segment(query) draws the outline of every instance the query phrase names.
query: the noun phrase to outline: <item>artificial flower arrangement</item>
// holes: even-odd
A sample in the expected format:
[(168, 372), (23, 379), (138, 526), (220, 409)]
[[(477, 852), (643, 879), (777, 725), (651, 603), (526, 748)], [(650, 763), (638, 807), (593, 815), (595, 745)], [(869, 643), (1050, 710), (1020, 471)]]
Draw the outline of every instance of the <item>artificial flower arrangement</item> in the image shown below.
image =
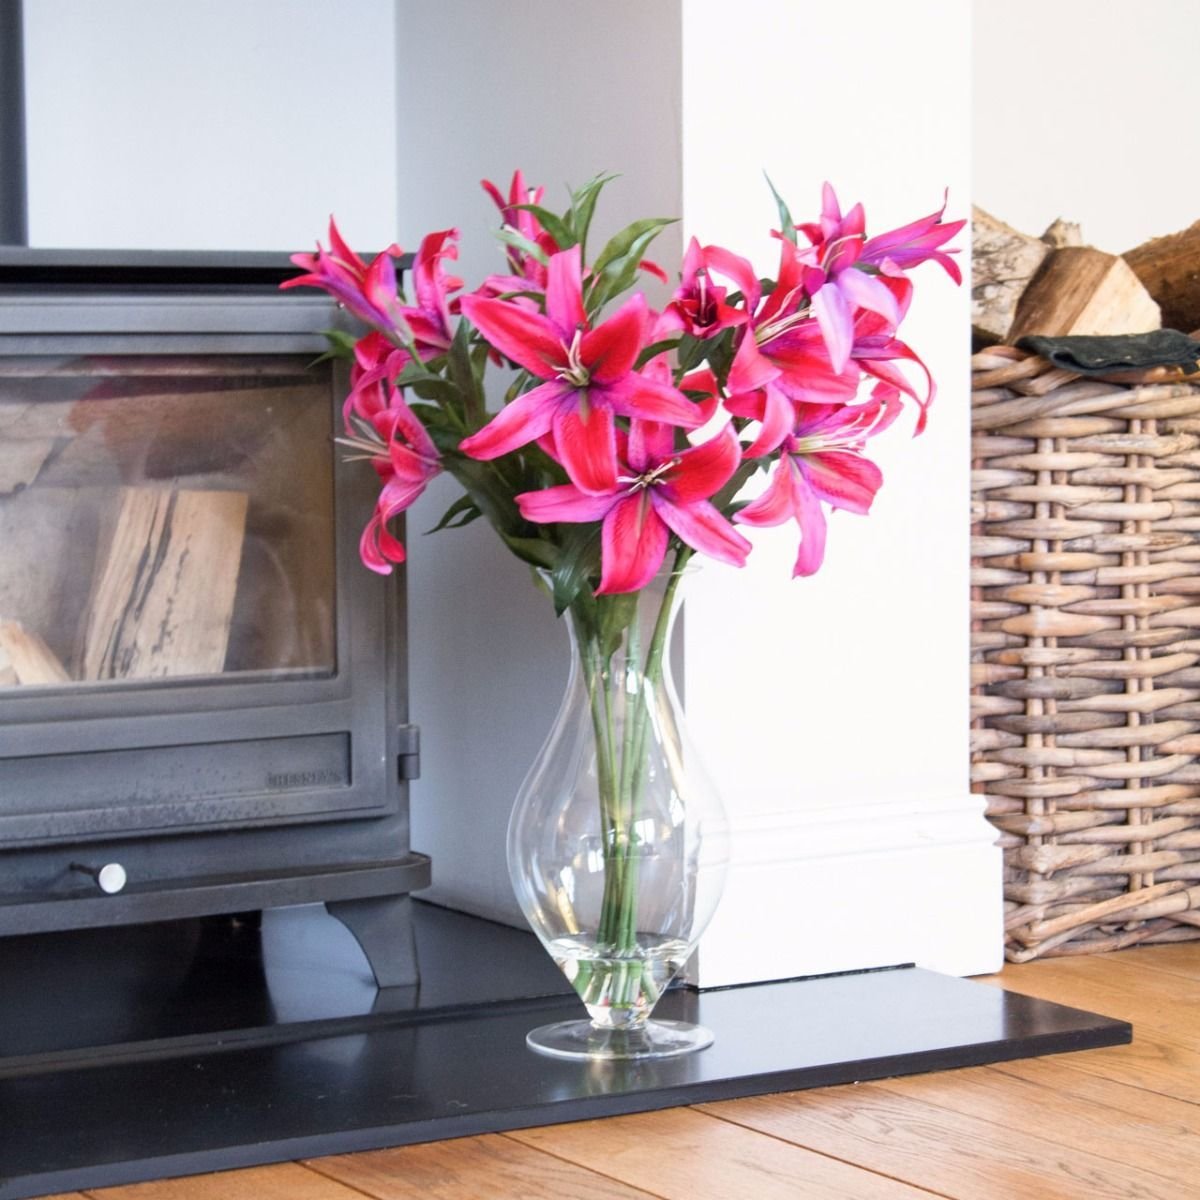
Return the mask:
[[(866, 447), (911, 401), (920, 433), (936, 388), (918, 355), (896, 336), (913, 296), (908, 271), (930, 260), (962, 282), (947, 243), (965, 222), (942, 220), (944, 208), (900, 228), (868, 238), (861, 204), (845, 212), (828, 184), (817, 221), (797, 225), (777, 192), (779, 265), (774, 278), (760, 278), (746, 257), (691, 238), (671, 300), (658, 312), (636, 286), (644, 274), (670, 282), (645, 253), (669, 219), (636, 220), (589, 256), (591, 219), (607, 175), (572, 192), (566, 212), (553, 213), (517, 171), (505, 196), (488, 181), (483, 186), (500, 211), (507, 264), (470, 293), (445, 267), (457, 257), (457, 229), (429, 233), (414, 256), (411, 296), (398, 288), (394, 245), (367, 263), (348, 246), (331, 220), (328, 247), (292, 258), (304, 273), (282, 285), (322, 287), (371, 329), (360, 338), (334, 337), (335, 349), (353, 358), (341, 442), (373, 466), (380, 480), (378, 502), (359, 544), (364, 565), (383, 574), (406, 557), (392, 524), (442, 470), (464, 490), (435, 528), (457, 527), (483, 516), (513, 553), (538, 571), (560, 615), (569, 614), (576, 657), (564, 710), (519, 796), (509, 831), (509, 866), (522, 909), (587, 1006), (592, 1021), (529, 1040), (550, 1054), (623, 1057), (694, 1050), (704, 1038), (645, 1019), (714, 909), (724, 862), (717, 809), (686, 818), (684, 800), (698, 790), (681, 778), (686, 759), (663, 670), (679, 578), (694, 553), (742, 567), (752, 547), (737, 526), (798, 525), (797, 576), (816, 573), (825, 555), (826, 507), (866, 514), (883, 480)], [(490, 364), (512, 370), (498, 413), (486, 408), (484, 379)], [(584, 796), (575, 820), (557, 810), (567, 793)], [(759, 472), (768, 477), (754, 500), (741, 493)], [(653, 899), (666, 887), (687, 899), (671, 905)], [(573, 709), (583, 726), (570, 734)]]

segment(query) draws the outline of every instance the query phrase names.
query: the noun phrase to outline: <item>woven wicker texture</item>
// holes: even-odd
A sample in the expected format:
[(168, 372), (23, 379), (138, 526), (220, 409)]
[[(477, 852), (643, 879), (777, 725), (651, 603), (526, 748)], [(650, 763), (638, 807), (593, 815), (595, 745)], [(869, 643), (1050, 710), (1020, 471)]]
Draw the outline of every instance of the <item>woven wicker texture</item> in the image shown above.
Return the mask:
[(1007, 955), (1014, 961), (1200, 937), (1200, 470), (1200, 387), (1188, 382), (1136, 383), (1082, 379), (1006, 346), (976, 354), (973, 364), (973, 779), (1005, 846)]

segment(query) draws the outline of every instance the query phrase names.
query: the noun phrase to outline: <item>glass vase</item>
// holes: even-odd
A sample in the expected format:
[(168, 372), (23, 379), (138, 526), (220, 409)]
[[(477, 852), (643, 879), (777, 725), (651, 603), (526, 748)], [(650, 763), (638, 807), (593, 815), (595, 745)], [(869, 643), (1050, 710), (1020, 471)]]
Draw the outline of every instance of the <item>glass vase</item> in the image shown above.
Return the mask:
[(518, 794), (508, 829), (508, 865), (516, 897), (531, 926), (583, 1001), (589, 1018), (541, 1026), (526, 1037), (532, 1049), (559, 1057), (593, 1059), (661, 1057), (699, 1050), (713, 1041), (709, 1030), (688, 1022), (650, 1019), (656, 1003), (689, 957), (718, 904), (728, 859), (729, 839), (724, 809), (687, 735), (671, 671), (671, 633), (679, 605), (681, 574), (664, 574), (638, 593), (597, 597), (584, 593), (566, 610), (571, 646), (570, 675), (560, 711)]

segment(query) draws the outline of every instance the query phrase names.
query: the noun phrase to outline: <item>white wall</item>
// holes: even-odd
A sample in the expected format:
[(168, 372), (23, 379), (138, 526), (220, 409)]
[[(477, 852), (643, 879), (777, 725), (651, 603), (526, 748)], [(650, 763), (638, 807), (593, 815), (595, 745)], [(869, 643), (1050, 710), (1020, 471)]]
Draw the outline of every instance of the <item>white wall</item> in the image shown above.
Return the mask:
[[(596, 216), (596, 240), (641, 216), (678, 214), (680, 209), (679, 0), (612, 0), (603, 4), (582, 0), (455, 0), (407, 0), (398, 7), (400, 192), (397, 239), (412, 248), (426, 230), (458, 225), (463, 233), (461, 272), (471, 288), (503, 264), (502, 250), (492, 236), (499, 216), (478, 182), (489, 177), (506, 191), (513, 169), (521, 166), (528, 182), (546, 184), (548, 207), (565, 208), (567, 183), (578, 186), (603, 170), (622, 174), (605, 192)], [(408, 515), (411, 711), (422, 727), (422, 778), (413, 788), (413, 844), (434, 856), (434, 884), (427, 896), (463, 909), (524, 924), (508, 881), (504, 850), (508, 816), (519, 785), (550, 726), (566, 682), (568, 654), (565, 630), (530, 579), (528, 568), (510, 556), (484, 522), (422, 538), (457, 494), (452, 482), (443, 479)], [(668, 230), (650, 256), (678, 263), (681, 245), (678, 230)]]
[(25, 4), (26, 70), (31, 244), (42, 247), (308, 250), (325, 229), (331, 210), (362, 246), (378, 246), (390, 239), (395, 209), (394, 0), (357, 0), (352, 6), (332, 0), (159, 0), (34, 0)]
[(1200, 39), (1200, 6), (1193, 0), (1011, 0), (974, 0), (973, 101), (976, 146), (974, 169), (975, 201), (994, 215), (1029, 234), (1038, 235), (1058, 216), (1081, 223), (1085, 241), (1111, 253), (1121, 253), (1149, 239), (1183, 229), (1198, 219), (1194, 87), (1197, 43)]
[[(756, 549), (745, 571), (713, 566), (687, 601), (686, 647), (688, 720), (735, 818), (735, 869), (700, 960), (704, 983), (794, 975), (915, 960), (961, 974), (995, 968), (1000, 962), (1000, 863), (977, 799), (968, 795), (968, 286), (957, 290), (936, 266), (916, 271), (917, 298), (902, 333), (928, 363), (941, 388), (925, 435), (913, 441), (909, 419), (872, 444), (886, 479), (870, 518), (833, 514), (824, 569), (808, 580), (789, 578), (798, 540), (793, 526), (755, 533)], [(691, 0), (684, 6), (684, 233), (753, 252), (760, 270), (775, 271), (778, 253), (767, 236), (776, 212), (761, 173), (767, 170), (799, 221), (817, 218), (823, 180), (834, 182), (845, 207), (860, 199), (876, 233), (931, 212), (950, 188), (950, 217), (969, 214), (969, 9), (951, 0), (859, 0), (850, 32), (845, 12), (835, 6), (740, 0), (735, 23), (722, 0)]]
[[(42, 246), (303, 248), (321, 234), (331, 209), (355, 245), (415, 244), (426, 229), (461, 225), (464, 276), (475, 281), (490, 267), (493, 214), (477, 180), (504, 180), (517, 164), (552, 191), (606, 169), (623, 171), (603, 212), (608, 230), (639, 215), (684, 213), (687, 229), (764, 257), (773, 210), (759, 172), (767, 168), (801, 214), (812, 210), (825, 175), (866, 206), (876, 229), (929, 211), (949, 182), (955, 210), (967, 211), (967, 13), (955, 0), (860, 4), (853, 26), (818, 4), (741, 0), (736, 23), (718, 0), (591, 1), (389, 0), (214, 0), (147, 5), (136, 0), (37, 0), (27, 6), (32, 241)], [(688, 705), (736, 817), (740, 861), (704, 953), (705, 983), (921, 959), (951, 970), (984, 970), (998, 953), (998, 860), (975, 804), (966, 797), (966, 299), (929, 270), (909, 330), (943, 385), (928, 435), (914, 443), (896, 430), (880, 448), (888, 481), (871, 519), (835, 516), (825, 574), (791, 583), (792, 535), (765, 536), (750, 572), (705, 569), (686, 612)], [(424, 776), (414, 788), (414, 842), (434, 855), (437, 898), (519, 922), (503, 863), (504, 830), (511, 801), (556, 709), (566, 667), (565, 635), (524, 572), (482, 525), (421, 539), (454, 491), (438, 487), (412, 513), (410, 595), (413, 712), (424, 728)], [(663, 262), (678, 261), (679, 229), (663, 239)], [(729, 613), (744, 631), (730, 650)]]

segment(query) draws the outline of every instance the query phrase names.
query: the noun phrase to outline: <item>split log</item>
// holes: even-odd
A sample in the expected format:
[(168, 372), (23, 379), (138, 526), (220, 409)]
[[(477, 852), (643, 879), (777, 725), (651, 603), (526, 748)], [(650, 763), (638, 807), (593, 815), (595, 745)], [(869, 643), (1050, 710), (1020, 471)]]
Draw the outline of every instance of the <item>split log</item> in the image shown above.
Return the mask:
[(1129, 334), (1147, 332), (1161, 327), (1159, 308), (1128, 264), (1119, 257), (1088, 247), (1066, 247), (1050, 253), (1020, 299), (1007, 339), (1012, 343), (1029, 334), (1049, 336)]
[(1051, 249), (1084, 246), (1080, 224), (1057, 218), (1042, 234), (1040, 240)]
[(1046, 244), (1013, 228), (976, 206), (972, 210), (972, 331), (977, 344), (987, 345), (1006, 340), (1020, 296), (1050, 250)]
[(21, 488), (29, 486), (38, 476), (55, 447), (55, 441), (43, 439), (23, 441), (0, 439), (0, 496), (7, 496)]
[(21, 685), (43, 685), (69, 682), (70, 677), (60, 661), (37, 633), (26, 629), (16, 621), (0, 621), (0, 649), (15, 682)]
[(244, 540), (248, 498), (245, 493), (230, 491), (177, 491), (149, 488), (124, 488), (112, 538), (102, 556), (87, 608), (81, 660), (83, 679), (153, 678), (221, 673), (224, 668)]
[(1187, 333), (1200, 332), (1200, 220), (1184, 231), (1149, 241), (1125, 253), (1123, 257), (1161, 308), (1163, 326)]

